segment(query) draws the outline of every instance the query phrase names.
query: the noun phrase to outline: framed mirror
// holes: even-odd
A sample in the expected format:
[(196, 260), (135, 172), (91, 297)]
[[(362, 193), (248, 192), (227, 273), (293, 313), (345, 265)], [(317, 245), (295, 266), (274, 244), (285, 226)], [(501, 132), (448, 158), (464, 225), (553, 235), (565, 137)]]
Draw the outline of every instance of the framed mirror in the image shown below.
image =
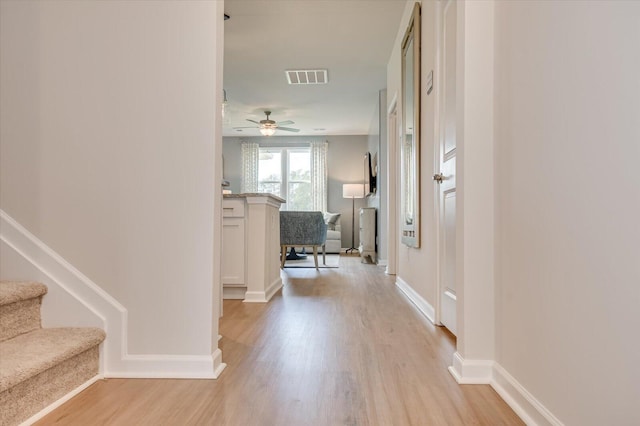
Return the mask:
[(421, 32), (420, 27), (420, 4), (416, 3), (406, 32), (402, 44), (402, 128), (400, 157), (401, 161), (401, 211), (400, 215), (402, 243), (410, 247), (419, 247), (420, 243), (419, 208), (420, 181), (419, 165), (420, 149), (420, 64), (421, 60), (420, 49)]

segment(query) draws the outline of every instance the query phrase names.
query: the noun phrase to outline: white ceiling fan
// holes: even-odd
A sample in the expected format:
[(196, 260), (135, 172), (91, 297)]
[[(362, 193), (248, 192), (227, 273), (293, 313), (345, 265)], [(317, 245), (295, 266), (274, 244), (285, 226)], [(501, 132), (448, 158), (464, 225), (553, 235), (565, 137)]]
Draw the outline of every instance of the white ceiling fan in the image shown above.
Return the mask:
[[(293, 124), (295, 123), (290, 120), (279, 122), (270, 119), (271, 111), (264, 111), (267, 119), (256, 121), (251, 119), (247, 119), (247, 121), (254, 123), (258, 125), (257, 127), (260, 131), (262, 135), (267, 136), (272, 136), (276, 130), (280, 130), (292, 132), (297, 132), (301, 131), (298, 129), (287, 127), (281, 127)], [(254, 125), (249, 127), (234, 127), (234, 129), (251, 128), (256, 128)]]

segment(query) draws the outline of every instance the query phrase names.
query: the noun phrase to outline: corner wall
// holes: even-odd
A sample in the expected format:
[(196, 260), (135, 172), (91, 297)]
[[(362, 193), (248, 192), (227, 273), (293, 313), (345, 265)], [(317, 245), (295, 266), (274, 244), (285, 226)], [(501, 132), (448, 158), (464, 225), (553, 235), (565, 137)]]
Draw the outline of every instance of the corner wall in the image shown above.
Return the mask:
[[(437, 235), (435, 201), (435, 187), (431, 178), (435, 171), (434, 145), (436, 132), (435, 124), (436, 90), (427, 96), (424, 89), (422, 95), (420, 158), (420, 221), (421, 227), (420, 248), (410, 248), (402, 244), (398, 244), (398, 253), (397, 274), (398, 282), (410, 287), (411, 291), (425, 303), (433, 321), (433, 310), (436, 304), (437, 290)], [(401, 67), (401, 46), (415, 1), (407, 1), (387, 70), (387, 105), (385, 115), (393, 100), (397, 98), (398, 117), (402, 118)], [(421, 60), (423, 81), (430, 70), (436, 70), (437, 41), (436, 36), (436, 2), (422, 2), (422, 51)], [(399, 152), (396, 148), (398, 163), (400, 160)], [(397, 170), (400, 174), (399, 164)]]
[(213, 261), (214, 233), (214, 195), (219, 188), (214, 163), (214, 144), (220, 139), (219, 122), (221, 98), (216, 85), (222, 41), (220, 34), (222, 2), (180, 1), (80, 2), (55, 1), (37, 2), (1, 2), (0, 95), (1, 208), (115, 299), (128, 310), (128, 353), (132, 356), (211, 356), (216, 349), (218, 298)]
[(640, 166), (640, 84), (639, 26), (640, 4), (633, 2), (601, 1), (537, 2), (496, 2), (495, 25), (496, 201), (497, 362), (556, 418), (544, 419), (538, 424), (597, 425), (640, 425), (640, 412), (637, 405), (640, 388), (640, 344), (636, 337), (640, 328), (640, 258), (638, 244), (640, 240)]

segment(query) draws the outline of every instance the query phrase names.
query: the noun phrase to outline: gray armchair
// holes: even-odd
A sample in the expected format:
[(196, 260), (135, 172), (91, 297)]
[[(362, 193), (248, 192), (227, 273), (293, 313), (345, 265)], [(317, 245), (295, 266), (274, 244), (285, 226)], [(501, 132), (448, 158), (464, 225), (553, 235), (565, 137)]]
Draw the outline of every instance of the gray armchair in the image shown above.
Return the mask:
[(286, 257), (287, 247), (313, 247), (314, 260), (316, 269), (318, 268), (317, 250), (319, 246), (323, 246), (323, 264), (326, 263), (324, 246), (326, 241), (327, 229), (322, 212), (316, 211), (280, 211), (280, 234), (281, 256), (281, 267), (284, 268)]

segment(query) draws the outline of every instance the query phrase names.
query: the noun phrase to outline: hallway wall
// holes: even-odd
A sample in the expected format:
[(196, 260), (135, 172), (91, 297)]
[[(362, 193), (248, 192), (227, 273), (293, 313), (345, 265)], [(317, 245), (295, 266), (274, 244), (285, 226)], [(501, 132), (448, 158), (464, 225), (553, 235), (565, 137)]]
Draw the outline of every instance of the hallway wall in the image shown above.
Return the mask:
[(217, 347), (217, 310), (213, 262), (215, 177), (219, 171), (214, 164), (215, 143), (220, 124), (213, 118), (220, 116), (221, 95), (216, 89), (221, 67), (215, 53), (221, 42), (222, 10), (219, 2), (181, 1), (75, 2), (53, 1), (39, 2), (1, 2), (0, 95), (1, 166), (0, 207), (128, 309), (128, 354), (193, 355), (210, 356)]
[[(420, 220), (421, 236), (420, 248), (410, 248), (402, 244), (398, 245), (397, 277), (406, 283), (434, 308), (436, 303), (437, 287), (436, 277), (437, 269), (437, 236), (434, 183), (431, 178), (435, 172), (434, 165), (435, 121), (435, 90), (431, 96), (425, 96), (423, 91), (422, 106), (420, 157)], [(413, 9), (414, 1), (407, 1), (404, 13), (387, 69), (387, 107), (397, 97), (398, 117), (402, 117), (401, 68), (401, 45)], [(436, 68), (436, 35), (435, 14), (436, 4), (432, 2), (424, 2), (422, 6), (422, 58), (423, 82), (428, 71)], [(398, 162), (401, 154), (398, 152)]]
[(636, 2), (500, 2), (496, 6), (496, 110), (496, 196), (497, 362), (563, 423), (569, 425), (640, 424), (637, 402), (640, 391), (640, 344), (636, 337), (640, 328), (640, 224), (640, 126), (640, 26), (640, 4)]

